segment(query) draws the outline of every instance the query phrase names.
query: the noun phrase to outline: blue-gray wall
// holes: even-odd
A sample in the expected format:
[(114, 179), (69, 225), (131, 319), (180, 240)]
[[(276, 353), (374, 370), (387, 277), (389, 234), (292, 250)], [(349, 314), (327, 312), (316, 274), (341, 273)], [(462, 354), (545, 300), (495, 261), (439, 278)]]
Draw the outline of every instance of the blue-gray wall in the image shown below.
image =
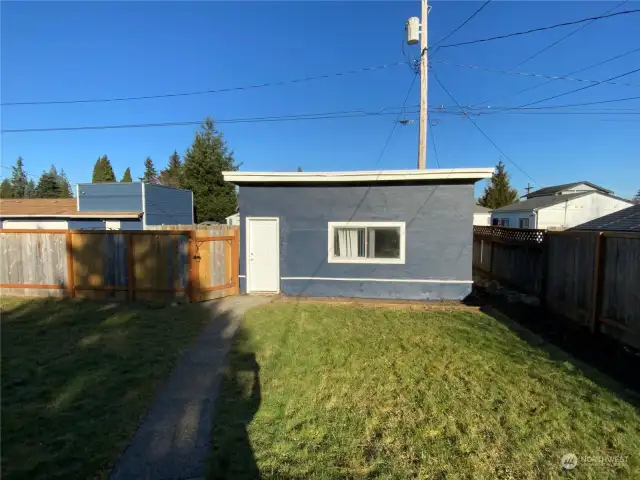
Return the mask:
[(86, 183), (78, 185), (79, 195), (79, 212), (142, 212), (142, 187), (141, 183)]
[(192, 215), (193, 211), (191, 191), (176, 189), (159, 185), (145, 184), (145, 213), (147, 225), (156, 225), (193, 224), (193, 219)]
[[(447, 184), (329, 185), (241, 185), (239, 193), (239, 209), (241, 216), (241, 236), (240, 275), (246, 275), (246, 216), (271, 216), (280, 218), (280, 277), (311, 277), (311, 280), (281, 280), (281, 291), (286, 295), (337, 296), (376, 298), (438, 299), (462, 299), (471, 292), (471, 283), (442, 283), (438, 280), (461, 280), (470, 282), (472, 278), (472, 259), (473, 183), (451, 183)], [(364, 221), (406, 221), (406, 264), (348, 264), (327, 262), (328, 221)], [(407, 283), (377, 281), (373, 282), (313, 280), (318, 277), (339, 278), (403, 279), (412, 281)], [(241, 278), (241, 290), (245, 291), (246, 279)], [(414, 280), (435, 280), (435, 283), (421, 283)]]

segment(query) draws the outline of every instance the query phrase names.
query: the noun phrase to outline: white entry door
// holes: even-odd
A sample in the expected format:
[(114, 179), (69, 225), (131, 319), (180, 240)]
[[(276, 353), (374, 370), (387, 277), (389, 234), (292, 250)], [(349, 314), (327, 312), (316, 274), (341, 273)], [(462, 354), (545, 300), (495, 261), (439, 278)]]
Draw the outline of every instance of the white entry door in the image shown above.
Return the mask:
[(279, 219), (272, 217), (246, 217), (247, 245), (247, 292), (278, 293), (280, 276), (279, 269)]

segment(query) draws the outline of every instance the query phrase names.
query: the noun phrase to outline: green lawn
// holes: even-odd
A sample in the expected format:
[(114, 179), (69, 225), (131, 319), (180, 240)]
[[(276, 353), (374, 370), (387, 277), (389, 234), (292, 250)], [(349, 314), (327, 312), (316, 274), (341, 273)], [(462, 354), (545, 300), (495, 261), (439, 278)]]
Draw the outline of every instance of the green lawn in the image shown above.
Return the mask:
[[(638, 399), (554, 348), (523, 340), (527, 334), (478, 312), (391, 309), (304, 303), (278, 303), (249, 312), (231, 356), (228, 371), (223, 381), (214, 426), (209, 478), (254, 478), (258, 472), (264, 479), (415, 478), (445, 479), (454, 478), (519, 479), (536, 478), (640, 478), (640, 420)], [(561, 456), (567, 452), (578, 455), (578, 467), (564, 474), (561, 467)], [(596, 459), (588, 466), (585, 456), (627, 456), (608, 464)]]
[(167, 376), (178, 355), (194, 338), (202, 328), (206, 314), (196, 306), (154, 308), (140, 304), (110, 303), (64, 300), (45, 300), (3, 297), (1, 301), (2, 313), (2, 400), (1, 450), (3, 480), (49, 478), (72, 479), (104, 478), (138, 426), (161, 380)]

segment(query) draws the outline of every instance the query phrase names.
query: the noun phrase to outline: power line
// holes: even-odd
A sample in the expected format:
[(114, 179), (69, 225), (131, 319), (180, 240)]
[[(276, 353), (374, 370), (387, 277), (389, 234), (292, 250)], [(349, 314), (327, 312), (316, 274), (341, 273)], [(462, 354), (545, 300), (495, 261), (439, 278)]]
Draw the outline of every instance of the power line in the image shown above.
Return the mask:
[[(474, 105), (462, 107), (466, 110), (485, 110), (494, 109), (501, 111), (506, 109), (521, 110), (542, 110), (564, 108), (568, 108), (584, 106), (588, 106), (626, 101), (636, 100), (640, 99), (640, 96), (634, 96), (632, 97), (627, 97), (607, 100), (560, 105), (555, 105), (532, 107), (526, 107), (498, 106), (491, 106), (481, 107)], [(626, 111), (638, 109), (621, 108), (616, 109), (608, 109), (611, 110), (619, 111), (622, 110)], [(433, 109), (450, 108), (442, 105), (437, 107), (433, 105), (429, 107)]]
[(433, 45), (427, 48), (432, 49), (436, 47), (441, 43), (450, 37), (458, 31), (463, 27), (478, 14), (492, 1), (488, 0), (483, 4), (470, 16), (462, 23), (456, 28), (447, 35), (441, 39)]
[[(465, 115), (478, 131), (511, 163), (526, 176), (532, 181), (537, 184), (542, 185), (536, 181), (528, 174), (514, 161), (485, 133), (469, 115)], [(464, 112), (463, 108), (446, 88), (440, 80), (436, 72), (434, 70), (433, 75), (437, 82), (445, 92), (458, 107), (462, 113)]]
[[(365, 118), (379, 116), (398, 115), (397, 122), (402, 114), (419, 114), (418, 110), (405, 110), (409, 108), (418, 108), (419, 104), (406, 107), (389, 107), (377, 112), (367, 112), (359, 110), (278, 116), (264, 117), (248, 117), (216, 120), (217, 124), (267, 123), (274, 122), (341, 119), (346, 118)], [(201, 119), (196, 121), (182, 121), (158, 123), (99, 125), (64, 127), (53, 127), (18, 129), (8, 129), (0, 131), (2, 133), (29, 133), (67, 131), (100, 130), (137, 128), (169, 127), (180, 126), (195, 126), (203, 124)], [(473, 114), (478, 115), (485, 114), (496, 115), (504, 111), (519, 110), (542, 110), (594, 104), (615, 102), (636, 99), (640, 97), (629, 97), (629, 98), (570, 105), (557, 105), (546, 107), (534, 107), (530, 108), (520, 107), (493, 107), (496, 111), (482, 111), (486, 108), (472, 107), (460, 107), (430, 106), (429, 113), (436, 114), (462, 115)], [(586, 114), (596, 114), (606, 115), (615, 113), (609, 112), (588, 112), (568, 112), (575, 115)], [(401, 108), (400, 113), (384, 111)], [(458, 111), (459, 108), (463, 108), (463, 112)], [(624, 115), (627, 113), (619, 112), (618, 114)], [(452, 112), (450, 108), (457, 108)]]
[[(637, 48), (604, 60), (588, 66), (565, 74), (567, 76), (582, 72), (605, 64), (618, 59), (640, 51), (640, 48)], [(546, 82), (526, 88), (521, 90), (497, 97), (493, 97), (489, 100), (485, 100), (476, 104), (476, 105), (502, 99), (521, 94), (526, 92), (549, 84), (557, 80), (553, 79)]]
[(431, 134), (432, 143), (438, 168), (440, 168), (439, 156), (438, 155), (436, 143), (435, 138), (432, 127), (432, 123), (428, 121), (429, 129), (429, 130)]
[(0, 104), (6, 106), (67, 104), (92, 103), (117, 102), (188, 96), (219, 93), (263, 88), (274, 86), (279, 86), (324, 79), (358, 73), (380, 70), (405, 64), (406, 62), (403, 61), (341, 72), (316, 76), (311, 76), (282, 81), (251, 85), (208, 90), (139, 96), (107, 98), (91, 99), (38, 101), (6, 102)]
[[(540, 107), (531, 107), (527, 109), (544, 109), (565, 108), (581, 106), (587, 106), (599, 104), (612, 103), (624, 101), (635, 100), (640, 99), (640, 96), (636, 96), (632, 97), (628, 97), (608, 100), (580, 103), (564, 105), (555, 105)], [(522, 108), (527, 108), (526, 106)]]
[[(251, 117), (215, 120), (217, 124), (256, 123), (269, 122), (334, 119), (339, 118), (354, 118), (380, 116), (391, 115), (396, 115), (396, 112), (383, 112), (343, 111), (345, 112), (332, 112), (312, 114), (304, 114), (283, 116), (261, 117)], [(91, 130), (123, 129), (130, 128), (164, 127), (175, 126), (187, 126), (200, 125), (204, 122), (201, 120), (197, 121), (184, 121), (157, 123), (127, 124), (109, 125), (80, 126), (74, 127), (53, 127), (22, 129), (8, 129), (0, 131), (2, 133), (15, 133), (38, 132)], [(405, 112), (403, 113), (420, 113), (417, 111)], [(391, 107), (395, 109), (407, 107)], [(409, 107), (410, 108), (417, 108), (418, 106)], [(397, 115), (401, 115), (403, 110)]]
[[(533, 54), (513, 67), (513, 68), (517, 68), (560, 43), (594, 22), (596, 20), (592, 20), (585, 23), (576, 29), (572, 31)], [(609, 10), (605, 11), (603, 15), (607, 15), (608, 14), (619, 7), (627, 3), (630, 0), (624, 0), (624, 1), (615, 6)]]
[(510, 108), (506, 110), (518, 109), (541, 103), (550, 100), (574, 93), (588, 89), (608, 82), (640, 71), (640, 68), (618, 75), (602, 81), (566, 92), (542, 99), (515, 107)]
[[(600, 83), (596, 80), (581, 79), (565, 76), (554, 76), (536, 73), (518, 72), (511, 70), (498, 69), (478, 66), (474, 65), (468, 65), (442, 61), (438, 60), (433, 60), (434, 63), (445, 65), (453, 66), (475, 70), (479, 70), (491, 72), (495, 72), (505, 74), (521, 76), (541, 78), (556, 80), (562, 80), (589, 83)], [(606, 83), (615, 85), (640, 87), (640, 84), (616, 82), (603, 82)]]
[(405, 96), (401, 110), (393, 124), (390, 132), (381, 151), (380, 155), (379, 155), (375, 165), (377, 166), (381, 160), (387, 148), (395, 130), (398, 124), (399, 119), (403, 112), (404, 107), (407, 102), (416, 80), (418, 76), (417, 72), (413, 77), (408, 90)]
[(552, 29), (558, 28), (581, 23), (591, 21), (623, 15), (635, 13), (639, 13), (640, 9), (626, 11), (582, 19), (543, 27), (539, 27), (534, 29), (491, 37), (487, 38), (468, 41), (445, 45), (440, 46), (439, 48), (447, 48), (460, 46), (480, 43), (509, 38)]

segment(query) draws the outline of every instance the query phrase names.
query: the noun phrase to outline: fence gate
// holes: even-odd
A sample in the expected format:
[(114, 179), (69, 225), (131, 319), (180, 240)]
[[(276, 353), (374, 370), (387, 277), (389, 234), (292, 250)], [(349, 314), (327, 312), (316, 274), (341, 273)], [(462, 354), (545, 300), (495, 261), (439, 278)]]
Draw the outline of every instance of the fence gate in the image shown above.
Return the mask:
[(214, 236), (209, 230), (193, 230), (190, 245), (191, 279), (192, 287), (192, 301), (204, 301), (230, 295), (237, 294), (239, 290), (238, 280), (239, 239), (237, 228), (231, 234)]

